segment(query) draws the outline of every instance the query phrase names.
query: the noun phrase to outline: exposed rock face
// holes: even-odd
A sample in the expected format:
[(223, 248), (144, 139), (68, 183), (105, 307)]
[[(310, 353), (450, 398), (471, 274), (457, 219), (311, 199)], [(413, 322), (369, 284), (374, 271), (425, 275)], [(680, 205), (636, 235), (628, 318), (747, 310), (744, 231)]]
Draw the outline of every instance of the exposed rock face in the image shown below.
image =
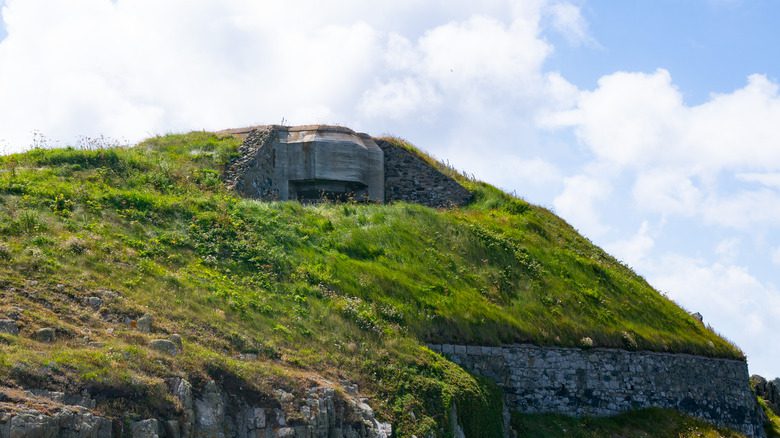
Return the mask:
[(522, 412), (537, 413), (551, 412), (580, 416), (598, 416), (611, 415), (635, 409), (654, 407), (675, 409), (718, 425), (735, 429), (751, 437), (764, 437), (763, 414), (748, 383), (747, 365), (743, 361), (702, 357), (683, 354), (671, 354), (594, 348), (588, 349), (540, 347), (528, 345), (492, 347), (453, 345), (432, 345), (432, 349), (441, 353), (470, 371), (493, 379), (504, 391), (506, 404), (511, 408)]
[(0, 319), (0, 333), (4, 333), (14, 335), (18, 335), (19, 331), (18, 325), (17, 325), (16, 321), (9, 319)]
[(35, 410), (27, 410), (12, 415), (0, 413), (0, 438), (53, 438), (57, 437), (78, 438), (112, 438), (112, 421), (95, 415), (85, 409), (66, 409), (59, 410), (52, 414), (45, 415)]
[(56, 332), (54, 328), (42, 328), (33, 333), (32, 338), (38, 341), (48, 343), (54, 342), (56, 339)]
[(780, 413), (780, 378), (769, 381), (762, 377), (754, 374), (751, 379), (757, 395), (765, 399), (775, 413)]
[(159, 438), (160, 426), (158, 420), (154, 419), (148, 419), (144, 420), (135, 422), (131, 425), (131, 438)]
[[(392, 434), (392, 426), (378, 421), (364, 400), (342, 395), (332, 388), (324, 386), (313, 386), (304, 393), (296, 395), (279, 390), (265, 398), (229, 392), (213, 381), (208, 381), (198, 394), (185, 379), (173, 378), (167, 382), (171, 393), (178, 400), (180, 409), (173, 418), (151, 418), (131, 421), (115, 420), (98, 416), (85, 407), (62, 404), (74, 398), (60, 393), (37, 391), (25, 393), (34, 398), (39, 409), (8, 410), (9, 405), (0, 403), (0, 438), (46, 438), (50, 437), (97, 438), (245, 438), (268, 437), (347, 438), (389, 438)], [(94, 402), (88, 399), (84, 404), (95, 406)], [(20, 406), (22, 400), (18, 398), (16, 406)]]

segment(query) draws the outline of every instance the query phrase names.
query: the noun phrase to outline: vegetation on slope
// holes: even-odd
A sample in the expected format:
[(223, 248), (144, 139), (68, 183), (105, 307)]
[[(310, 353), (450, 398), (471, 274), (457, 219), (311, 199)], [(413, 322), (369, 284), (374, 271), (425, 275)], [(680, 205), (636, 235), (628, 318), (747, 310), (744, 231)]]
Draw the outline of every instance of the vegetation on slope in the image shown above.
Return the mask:
[(610, 417), (600, 418), (575, 418), (558, 415), (542, 414), (513, 415), (512, 422), (513, 428), (519, 436), (531, 438), (604, 438), (608, 437), (655, 438), (677, 437), (682, 438), (733, 438), (744, 437), (744, 435), (731, 431), (717, 428), (709, 424), (671, 410), (647, 409)]
[[(557, 216), (487, 185), (456, 175), (476, 196), (469, 207), (444, 211), (406, 204), (383, 205), (270, 203), (239, 198), (223, 188), (220, 175), (237, 150), (239, 140), (203, 132), (152, 138), (135, 147), (91, 150), (39, 149), (0, 158), (0, 316), (22, 309), (22, 337), (0, 335), (0, 381), (58, 387), (103, 389), (139, 401), (120, 408), (142, 416), (145, 409), (170, 409), (161, 378), (174, 373), (206, 377), (228, 373), (263, 391), (274, 385), (288, 385), (313, 374), (332, 380), (349, 379), (377, 401), (380, 412), (393, 421), (402, 436), (447, 430), (450, 403), (457, 402), (465, 429), (491, 436), (500, 432), (500, 414), (494, 388), (424, 347), (429, 342), (492, 344), (527, 342), (543, 345), (578, 346), (585, 336), (597, 346), (689, 353), (742, 359), (742, 353), (653, 289), (643, 279), (585, 239)], [(144, 314), (153, 314), (158, 331), (183, 335), (185, 352), (177, 357), (162, 356), (145, 348), (153, 336), (135, 331), (129, 323)], [(56, 327), (60, 340), (52, 345), (31, 341), (29, 334), (41, 327)], [(97, 312), (83, 302), (103, 289), (119, 293)]]
[(757, 397), (758, 401), (763, 411), (766, 416), (766, 427), (765, 427), (768, 438), (780, 438), (780, 416), (772, 410), (768, 402), (761, 397)]

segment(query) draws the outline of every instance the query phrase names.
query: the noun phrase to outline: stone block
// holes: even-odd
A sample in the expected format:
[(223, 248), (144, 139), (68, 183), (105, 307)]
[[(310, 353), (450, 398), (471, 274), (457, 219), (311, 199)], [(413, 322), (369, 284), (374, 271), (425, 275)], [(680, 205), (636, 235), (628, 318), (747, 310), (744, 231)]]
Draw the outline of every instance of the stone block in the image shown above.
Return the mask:
[(9, 319), (0, 319), (0, 333), (2, 333), (14, 335), (18, 335), (19, 331), (18, 325), (17, 325), (16, 321)]
[(173, 342), (169, 340), (165, 339), (155, 339), (150, 342), (150, 347), (155, 350), (166, 354), (174, 356), (178, 354), (179, 352), (178, 346)]
[(143, 333), (149, 333), (152, 331), (153, 321), (153, 316), (146, 314), (139, 318), (136, 325), (137, 330)]
[(40, 342), (51, 343), (56, 341), (56, 330), (53, 328), (42, 328), (33, 333), (32, 338)]
[(147, 419), (145, 420), (139, 421), (132, 423), (131, 428), (131, 434), (132, 438), (159, 438), (159, 423), (157, 419)]

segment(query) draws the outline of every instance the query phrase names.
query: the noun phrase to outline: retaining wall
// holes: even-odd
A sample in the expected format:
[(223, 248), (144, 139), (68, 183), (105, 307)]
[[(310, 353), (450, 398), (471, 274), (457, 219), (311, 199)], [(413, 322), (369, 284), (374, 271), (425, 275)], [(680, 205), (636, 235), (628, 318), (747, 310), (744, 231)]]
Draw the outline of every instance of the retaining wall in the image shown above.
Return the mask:
[(747, 364), (743, 361), (703, 357), (690, 355), (603, 349), (554, 348), (525, 345), (494, 347), (451, 345), (431, 345), (433, 350), (441, 353), (471, 372), (493, 379), (504, 391), (507, 405), (512, 409), (526, 413), (557, 413), (579, 416), (606, 416), (636, 409), (654, 407), (675, 409), (720, 426), (732, 428), (752, 437), (764, 437), (763, 415), (749, 386)]
[(464, 205), (471, 200), (472, 194), (451, 178), (440, 172), (422, 159), (414, 154), (385, 140), (376, 140), (377, 144), (384, 152), (385, 202), (401, 201), (415, 203), (437, 208), (443, 208)]

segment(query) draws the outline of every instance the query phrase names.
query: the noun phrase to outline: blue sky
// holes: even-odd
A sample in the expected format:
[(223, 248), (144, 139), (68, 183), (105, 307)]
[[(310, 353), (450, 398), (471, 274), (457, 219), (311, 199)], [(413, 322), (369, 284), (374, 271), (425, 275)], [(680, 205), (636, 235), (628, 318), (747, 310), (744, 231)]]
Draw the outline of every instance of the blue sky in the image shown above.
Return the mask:
[(549, 60), (550, 68), (560, 70), (568, 80), (583, 88), (594, 88), (599, 77), (614, 71), (650, 71), (662, 67), (671, 71), (688, 104), (702, 103), (713, 92), (733, 90), (742, 86), (747, 76), (754, 73), (764, 73), (777, 80), (780, 49), (777, 43), (778, 32), (776, 19), (780, 16), (780, 3), (767, 0), (743, 1), (675, 1), (671, 0), (645, 1), (628, 0), (618, 2), (602, 0), (580, 3), (582, 13), (588, 23), (593, 38), (602, 46), (591, 51), (562, 44), (555, 44), (559, 50)]
[(596, 243), (630, 265), (663, 292), (689, 310), (703, 313), (705, 321), (746, 350), (751, 372), (780, 377), (780, 353), (770, 348), (780, 330), (780, 131), (780, 2), (725, 0), (646, 1), (566, 0), (397, 0), (389, 1), (335, 0), (326, 6), (317, 1), (183, 0), (0, 0), (4, 5), (0, 33), (0, 152), (29, 148), (33, 130), (45, 134), (52, 146), (74, 143), (81, 137), (102, 135), (130, 143), (155, 134), (279, 122), (343, 124), (376, 135), (391, 133), (408, 139), (459, 168), (555, 211)]

